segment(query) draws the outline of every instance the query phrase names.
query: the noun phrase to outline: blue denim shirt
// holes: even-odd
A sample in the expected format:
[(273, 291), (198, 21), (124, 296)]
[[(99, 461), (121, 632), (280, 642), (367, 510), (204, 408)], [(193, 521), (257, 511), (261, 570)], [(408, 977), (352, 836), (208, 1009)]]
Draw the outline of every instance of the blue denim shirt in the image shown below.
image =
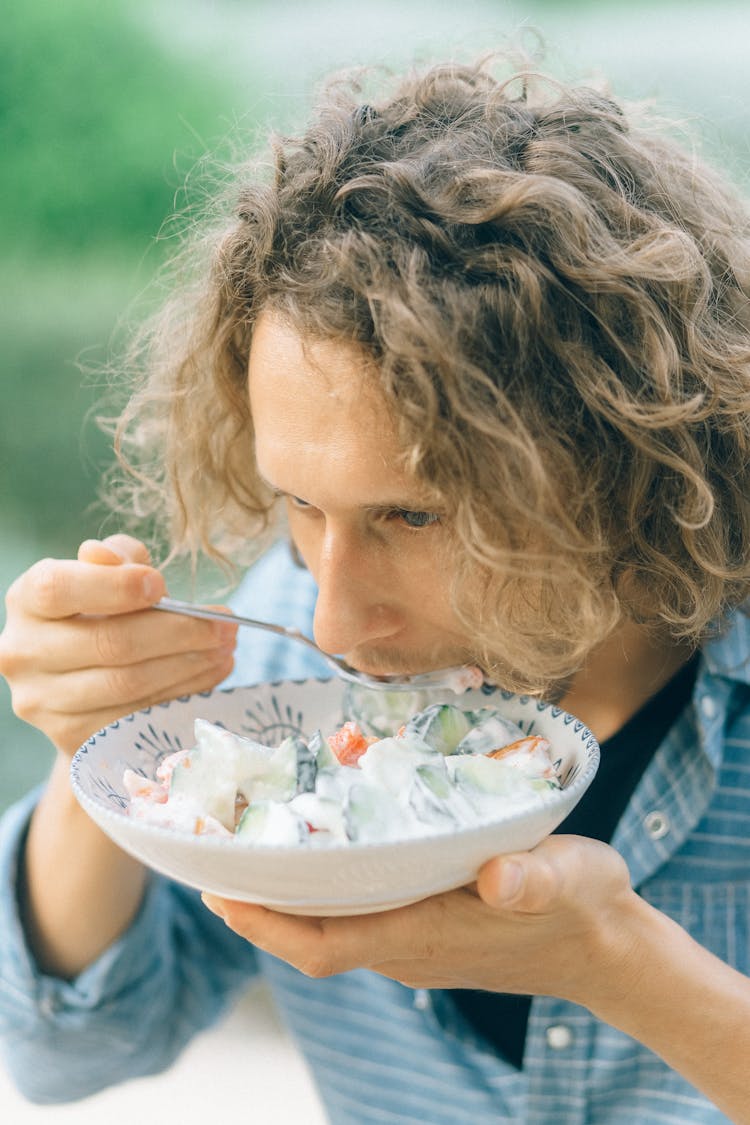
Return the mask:
[[(138, 916), (128, 932), (71, 983), (40, 975), (24, 942), (14, 895), (18, 850), (36, 795), (32, 794), (8, 812), (0, 824), (0, 1025), (6, 1062), (22, 1091), (34, 1101), (49, 1103), (79, 1098), (110, 1084), (166, 1068), (193, 1034), (219, 1017), (229, 999), (257, 972), (268, 978), (289, 1027), (312, 1069), (332, 1125), (496, 1125), (500, 1122), (546, 1125), (713, 1125), (729, 1120), (648, 1049), (571, 1003), (547, 996), (532, 1001), (523, 1070), (515, 1070), (472, 1033), (451, 1002), (451, 992), (412, 990), (365, 970), (313, 981), (273, 957), (257, 952), (204, 909), (196, 892), (153, 875)], [(747, 975), (750, 963), (750, 621), (738, 614), (727, 634), (705, 646), (691, 703), (666, 737), (640, 781), (612, 842), (625, 858), (639, 892), (721, 958)], [(295, 569), (284, 547), (279, 545), (250, 572), (236, 598), (237, 608), (309, 629), (315, 590), (307, 573)], [(280, 638), (244, 631), (233, 683), (326, 673), (315, 655)]]

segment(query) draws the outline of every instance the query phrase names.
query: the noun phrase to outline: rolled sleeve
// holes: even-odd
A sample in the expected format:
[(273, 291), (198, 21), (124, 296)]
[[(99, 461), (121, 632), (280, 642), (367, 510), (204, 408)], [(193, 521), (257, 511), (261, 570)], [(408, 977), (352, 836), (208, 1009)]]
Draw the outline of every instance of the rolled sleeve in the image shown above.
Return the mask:
[[(33, 1102), (48, 1103), (74, 1100), (126, 1079), (155, 1073), (169, 1066), (194, 1034), (214, 1022), (228, 1002), (257, 970), (254, 949), (204, 908), (196, 891), (152, 874), (137, 917), (123, 936), (71, 982), (41, 974), (27, 943), (17, 906), (18, 865), (30, 816), (41, 790), (36, 790), (9, 810), (0, 822), (0, 1037), (7, 1067), (20, 1091)], [(236, 610), (310, 630), (316, 592), (313, 578), (294, 564), (286, 543), (278, 543), (250, 570), (233, 600)], [(241, 630), (234, 684), (325, 674), (328, 666), (308, 648), (269, 633)]]
[(195, 1033), (215, 1021), (239, 986), (256, 973), (254, 949), (204, 908), (197, 893), (156, 875), (150, 880), (139, 913), (128, 931), (75, 979), (69, 982), (40, 973), (26, 941), (17, 907), (18, 861), (36, 792), (10, 809), (0, 823), (0, 1024), (5, 1063), (20, 1091), (32, 1102), (47, 1103), (75, 1100), (128, 1078), (155, 1073), (167, 1067)]

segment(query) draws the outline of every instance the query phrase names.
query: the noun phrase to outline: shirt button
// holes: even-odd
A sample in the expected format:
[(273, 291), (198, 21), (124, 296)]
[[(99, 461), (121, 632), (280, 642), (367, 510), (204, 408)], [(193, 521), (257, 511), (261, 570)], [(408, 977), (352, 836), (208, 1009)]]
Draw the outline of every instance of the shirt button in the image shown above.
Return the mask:
[(665, 837), (670, 831), (670, 825), (669, 820), (666, 814), (658, 810), (655, 810), (648, 813), (644, 819), (644, 825), (649, 836), (654, 840), (659, 840)]
[(59, 1008), (59, 1004), (55, 995), (46, 994), (41, 997), (39, 1001), (39, 1010), (43, 1017), (50, 1018), (55, 1015)]
[(561, 1024), (549, 1026), (546, 1030), (546, 1040), (549, 1047), (554, 1050), (563, 1050), (568, 1048), (572, 1044), (573, 1038), (573, 1034), (571, 1030), (568, 1026)]
[(707, 719), (713, 719), (717, 713), (717, 704), (713, 697), (709, 695), (706, 695), (701, 698), (700, 706), (704, 716)]
[(420, 988), (415, 991), (413, 1002), (415, 1009), (419, 1011), (425, 1011), (429, 1006), (430, 1001), (428, 991)]

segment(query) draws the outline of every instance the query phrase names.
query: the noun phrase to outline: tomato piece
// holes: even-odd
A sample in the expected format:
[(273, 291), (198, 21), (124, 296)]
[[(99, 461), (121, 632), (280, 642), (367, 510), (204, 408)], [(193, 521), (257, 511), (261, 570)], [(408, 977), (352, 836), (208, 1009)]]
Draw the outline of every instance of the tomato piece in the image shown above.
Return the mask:
[(347, 721), (338, 731), (327, 737), (328, 744), (342, 766), (356, 766), (360, 758), (372, 743), (378, 740), (364, 735), (355, 721)]

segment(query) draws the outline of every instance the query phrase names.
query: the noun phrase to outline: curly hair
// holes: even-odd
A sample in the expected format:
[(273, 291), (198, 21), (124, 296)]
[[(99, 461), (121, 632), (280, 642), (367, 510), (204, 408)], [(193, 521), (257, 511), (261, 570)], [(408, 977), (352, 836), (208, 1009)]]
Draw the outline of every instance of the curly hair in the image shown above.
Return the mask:
[(624, 617), (668, 628), (673, 637), (698, 642), (714, 622), (746, 599), (750, 586), (750, 219), (743, 202), (707, 167), (607, 95), (526, 72), (500, 80), (483, 66), (447, 64), (403, 78), (394, 92), (363, 106), (357, 86), (331, 86), (303, 136), (274, 140), (271, 178), (252, 163), (238, 169), (231, 213), (200, 239), (194, 272), (148, 328), (142, 379), (121, 420), (115, 445), (134, 482), (128, 501), (141, 516), (168, 514), (175, 549), (229, 556), (273, 527), (273, 500), (255, 475), (246, 379), (254, 321), (270, 307), (303, 335), (355, 344), (377, 362), (362, 366), (390, 408), (411, 471), (441, 496), (457, 546), (456, 608), (487, 658), (515, 670), (508, 686), (534, 691), (575, 670), (586, 651)]

